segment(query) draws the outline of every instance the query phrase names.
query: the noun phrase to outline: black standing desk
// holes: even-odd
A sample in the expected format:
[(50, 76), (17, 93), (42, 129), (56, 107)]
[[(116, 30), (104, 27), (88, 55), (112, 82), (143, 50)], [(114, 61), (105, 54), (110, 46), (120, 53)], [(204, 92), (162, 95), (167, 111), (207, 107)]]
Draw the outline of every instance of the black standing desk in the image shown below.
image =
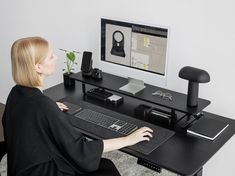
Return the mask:
[[(183, 133), (177, 133), (167, 141), (155, 150), (148, 156), (124, 148), (123, 151), (131, 155), (144, 160), (161, 168), (163, 168), (178, 174), (188, 176), (202, 176), (202, 170), (203, 166), (224, 144), (232, 137), (235, 132), (235, 121), (231, 119), (220, 116), (206, 112), (203, 112), (206, 116), (223, 121), (229, 124), (229, 127), (222, 133), (212, 142), (206, 140), (193, 137), (187, 135)], [(44, 94), (56, 101), (66, 98), (72, 101), (70, 102), (83, 101), (84, 97), (82, 90), (84, 90), (84, 82), (76, 82), (75, 88), (71, 89), (65, 88), (63, 84), (59, 84), (44, 91)], [(137, 105), (144, 102), (142, 98), (136, 99), (129, 95), (121, 94), (124, 98), (124, 103), (118, 107), (108, 106), (107, 108), (129, 115), (133, 114), (133, 108)], [(90, 100), (86, 100), (92, 103), (96, 104), (100, 103), (99, 106), (105, 107), (106, 105), (96, 101)], [(85, 131), (81, 131), (88, 135), (95, 137), (95, 134), (90, 134)], [(92, 87), (90, 84), (85, 87), (88, 89)]]

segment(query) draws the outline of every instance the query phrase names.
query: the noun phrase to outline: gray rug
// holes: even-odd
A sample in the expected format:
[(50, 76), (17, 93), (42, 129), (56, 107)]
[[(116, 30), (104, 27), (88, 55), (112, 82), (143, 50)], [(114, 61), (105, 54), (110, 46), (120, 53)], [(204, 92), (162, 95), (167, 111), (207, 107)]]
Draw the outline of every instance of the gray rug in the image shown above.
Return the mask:
[(158, 173), (152, 170), (137, 164), (137, 158), (131, 156), (120, 151), (111, 151), (113, 152), (108, 152), (103, 154), (103, 157), (112, 160), (121, 174), (123, 176), (178, 176), (178, 175), (167, 170), (163, 169), (162, 169), (161, 173)]
[(0, 162), (0, 176), (7, 176), (7, 155), (4, 155), (4, 156)]

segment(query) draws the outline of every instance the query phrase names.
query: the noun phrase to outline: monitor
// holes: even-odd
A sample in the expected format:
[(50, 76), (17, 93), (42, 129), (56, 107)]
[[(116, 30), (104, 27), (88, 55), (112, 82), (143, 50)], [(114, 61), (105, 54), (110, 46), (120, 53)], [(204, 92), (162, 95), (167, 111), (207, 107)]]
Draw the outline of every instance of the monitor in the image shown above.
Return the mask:
[(147, 83), (157, 85), (166, 85), (167, 67), (167, 59), (168, 37), (169, 30), (165, 27), (161, 27), (157, 26), (131, 22), (109, 19), (105, 18), (101, 18), (101, 64), (99, 65), (104, 71), (112, 73), (120, 76), (133, 78), (142, 80)]

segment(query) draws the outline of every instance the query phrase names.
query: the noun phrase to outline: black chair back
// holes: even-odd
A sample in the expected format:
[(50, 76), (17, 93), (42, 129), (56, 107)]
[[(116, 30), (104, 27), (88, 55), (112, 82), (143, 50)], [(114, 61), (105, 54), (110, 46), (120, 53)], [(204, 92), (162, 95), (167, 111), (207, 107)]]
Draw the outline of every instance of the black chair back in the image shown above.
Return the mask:
[(6, 145), (5, 141), (1, 141), (0, 144), (0, 162), (2, 158), (6, 153), (7, 152)]

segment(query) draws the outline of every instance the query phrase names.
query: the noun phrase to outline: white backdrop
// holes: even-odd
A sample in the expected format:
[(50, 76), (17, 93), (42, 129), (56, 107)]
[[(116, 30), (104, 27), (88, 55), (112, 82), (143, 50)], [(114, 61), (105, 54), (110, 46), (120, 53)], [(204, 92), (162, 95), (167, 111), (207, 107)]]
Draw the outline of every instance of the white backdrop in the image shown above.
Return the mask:
[[(209, 72), (211, 79), (210, 83), (200, 85), (199, 97), (211, 100), (211, 104), (205, 109), (207, 111), (224, 116), (235, 119), (234, 102), (235, 96), (233, 92), (235, 88), (234, 78), (235, 72), (233, 59), (235, 58), (235, 13), (234, 9), (235, 5), (235, 1), (231, 0), (209, 0), (205, 1), (201, 0), (149, 0), (145, 1), (135, 0), (121, 0), (117, 1), (111, 0), (102, 0), (96, 1), (88, 0), (84, 1), (78, 0), (42, 0), (38, 1), (34, 0), (23, 0), (19, 1), (9, 0), (0, 0), (0, 102), (5, 103), (8, 94), (11, 88), (14, 84), (11, 77), (10, 52), (10, 48), (14, 40), (22, 37), (31, 36), (42, 36), (49, 40), (59, 58), (58, 63), (58, 72), (47, 80), (46, 87), (52, 86), (62, 81), (62, 70), (64, 66), (64, 53), (57, 49), (62, 48), (82, 51), (88, 50), (93, 52), (93, 56), (94, 66), (99, 66), (100, 32), (100, 18), (104, 16), (149, 24), (161, 25), (170, 27), (170, 33), (168, 53), (169, 54), (167, 88), (173, 90), (184, 93), (187, 93), (187, 82), (177, 77), (179, 70), (184, 66), (188, 65), (199, 68), (204, 69)], [(205, 166), (204, 176), (219, 175), (223, 174), (222, 167), (228, 169), (228, 175), (235, 175), (235, 170), (232, 163), (235, 163), (234, 156), (235, 141), (233, 139), (220, 150)], [(149, 83), (156, 85), (158, 83), (150, 79)], [(220, 165), (222, 160), (227, 163)]]

